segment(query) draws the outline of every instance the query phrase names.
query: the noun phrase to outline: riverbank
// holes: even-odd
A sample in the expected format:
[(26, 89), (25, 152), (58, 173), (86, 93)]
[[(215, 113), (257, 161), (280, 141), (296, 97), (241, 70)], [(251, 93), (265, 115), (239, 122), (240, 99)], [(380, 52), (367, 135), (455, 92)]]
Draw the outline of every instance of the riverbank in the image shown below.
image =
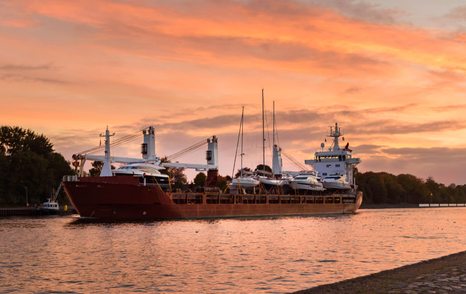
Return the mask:
[(10, 207), (6, 208), (0, 208), (0, 219), (1, 217), (24, 216), (41, 216), (54, 214), (55, 215), (69, 215), (75, 213), (75, 209), (67, 209), (66, 211), (62, 209), (58, 211), (50, 211), (42, 209), (39, 207)]
[(388, 208), (392, 209), (399, 208), (417, 208), (420, 206), (417, 204), (402, 203), (392, 204), (387, 203), (379, 204), (367, 204), (363, 202), (360, 208), (361, 209), (384, 209)]
[(435, 208), (462, 207), (466, 207), (466, 203), (436, 203), (428, 204), (430, 203), (414, 204), (405, 203), (393, 204), (366, 204), (363, 202), (360, 209), (388, 209), (409, 208)]
[(410, 265), (365, 276), (325, 285), (319, 286), (309, 289), (296, 292), (301, 294), (322, 293), (426, 293), (432, 291), (436, 293), (466, 292), (466, 251)]

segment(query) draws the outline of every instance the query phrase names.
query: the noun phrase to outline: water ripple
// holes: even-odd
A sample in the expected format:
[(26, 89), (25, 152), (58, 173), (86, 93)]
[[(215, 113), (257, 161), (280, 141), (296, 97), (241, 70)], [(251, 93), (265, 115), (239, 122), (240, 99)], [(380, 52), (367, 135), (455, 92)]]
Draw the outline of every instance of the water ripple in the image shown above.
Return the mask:
[(405, 209), (363, 210), (359, 214), (341, 216), (191, 221), (178, 221), (137, 223), (84, 223), (72, 218), (18, 218), (0, 219), (0, 292), (72, 293), (93, 292), (234, 293), (283, 293), (371, 273), (459, 251), (466, 250), (466, 208), (433, 209)]

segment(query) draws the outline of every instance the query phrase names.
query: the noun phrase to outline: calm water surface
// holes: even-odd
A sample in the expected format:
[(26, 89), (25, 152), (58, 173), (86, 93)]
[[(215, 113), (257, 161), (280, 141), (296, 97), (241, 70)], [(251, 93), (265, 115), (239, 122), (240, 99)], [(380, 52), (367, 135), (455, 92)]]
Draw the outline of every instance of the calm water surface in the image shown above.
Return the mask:
[(406, 209), (362, 210), (356, 215), (325, 217), (311, 217), (244, 220), (182, 221), (118, 224), (77, 224), (72, 217), (28, 218), (0, 219), (0, 292), (65, 292), (135, 292), (139, 291), (160, 292), (250, 293), (255, 292), (278, 293), (292, 291), (363, 275), (423, 260), (466, 250), (466, 208), (432, 208), (428, 209)]

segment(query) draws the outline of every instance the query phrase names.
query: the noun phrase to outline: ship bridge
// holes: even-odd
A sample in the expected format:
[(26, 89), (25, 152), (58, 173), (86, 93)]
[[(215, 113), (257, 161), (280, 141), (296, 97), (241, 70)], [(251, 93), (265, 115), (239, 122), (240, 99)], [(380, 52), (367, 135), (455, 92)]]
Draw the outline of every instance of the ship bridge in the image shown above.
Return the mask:
[(339, 138), (343, 135), (337, 123), (336, 123), (334, 127), (330, 127), (330, 134), (327, 136), (333, 138), (331, 146), (326, 150), (324, 150), (325, 145), (323, 142), (321, 145), (322, 150), (315, 152), (315, 158), (313, 159), (305, 160), (305, 164), (310, 165), (318, 172), (320, 176), (325, 177), (340, 175), (345, 176), (347, 183), (354, 184), (354, 167), (361, 162), (361, 160), (352, 156), (352, 149), (349, 149), (349, 143), (343, 148), (339, 148)]

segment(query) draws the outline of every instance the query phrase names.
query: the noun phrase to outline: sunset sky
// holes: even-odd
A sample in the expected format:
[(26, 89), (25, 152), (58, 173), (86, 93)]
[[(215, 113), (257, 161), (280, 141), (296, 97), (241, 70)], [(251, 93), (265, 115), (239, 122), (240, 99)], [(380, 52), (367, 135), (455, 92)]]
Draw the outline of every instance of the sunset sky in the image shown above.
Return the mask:
[[(245, 162), (252, 168), (261, 161), (261, 88), (265, 89), (268, 124), (270, 131), (272, 103), (275, 99), (280, 144), (285, 151), (301, 161), (312, 158), (328, 131), (328, 127), (338, 121), (355, 155), (362, 158), (361, 171), (385, 171), (393, 173), (411, 173), (423, 178), (430, 176), (443, 183), (466, 184), (466, 0), (382, 0), (208, 1), (42, 1), (0, 1), (0, 124), (29, 128), (50, 137), (56, 149), (70, 159), (72, 154), (99, 144), (99, 135), (107, 126), (119, 136), (135, 132), (148, 125), (156, 125), (158, 155), (169, 155), (211, 135), (219, 136), (220, 174), (231, 174), (242, 104), (245, 106)], [(139, 141), (113, 151), (114, 155), (139, 156)], [(205, 150), (200, 151), (179, 161), (203, 163)], [(297, 169), (290, 162), (285, 161), (285, 169)]]

